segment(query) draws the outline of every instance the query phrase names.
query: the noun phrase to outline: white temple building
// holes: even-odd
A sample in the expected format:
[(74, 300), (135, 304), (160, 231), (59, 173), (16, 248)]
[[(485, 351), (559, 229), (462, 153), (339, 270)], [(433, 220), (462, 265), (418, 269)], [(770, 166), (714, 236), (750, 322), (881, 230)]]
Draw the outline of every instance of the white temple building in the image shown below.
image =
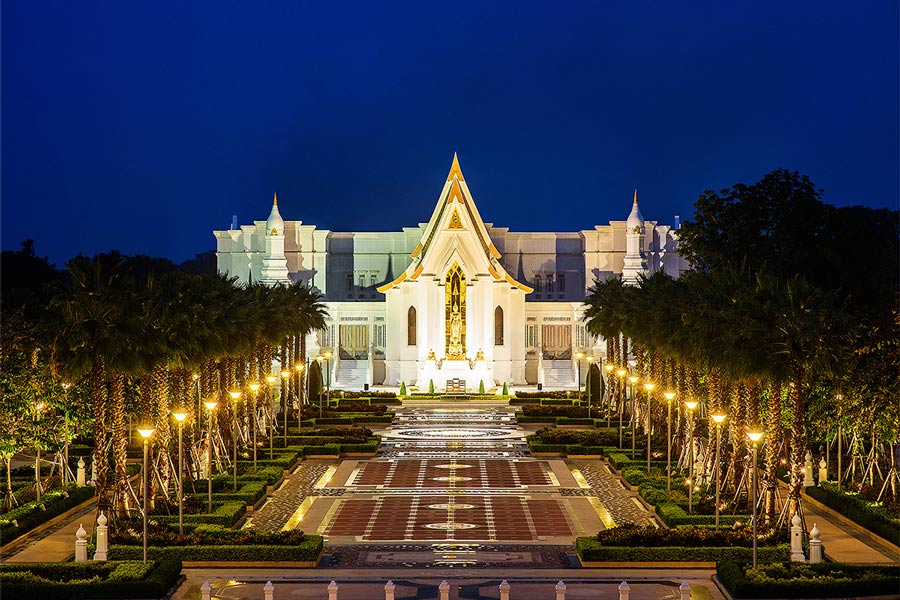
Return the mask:
[(688, 265), (677, 253), (677, 231), (672, 227), (644, 220), (639, 210), (636, 190), (627, 221), (614, 221), (577, 232), (513, 232), (483, 221), (455, 156), (429, 221), (397, 232), (335, 232), (297, 221), (283, 221), (275, 197), (269, 219), (226, 231), (216, 231), (218, 271), (238, 278), (238, 282), (288, 283), (302, 280), (322, 293), (330, 316), (324, 329), (306, 340), (310, 356), (332, 350), (332, 389), (362, 389), (367, 386), (414, 386), (427, 390), (431, 381), (437, 391), (456, 384), (476, 392), (482, 381), (487, 390), (508, 383), (511, 388), (539, 384), (548, 389), (573, 389), (578, 385), (576, 352), (601, 358), (606, 349), (586, 332), (582, 319), (583, 299), (594, 280), (620, 276), (628, 284), (662, 269), (676, 278)]

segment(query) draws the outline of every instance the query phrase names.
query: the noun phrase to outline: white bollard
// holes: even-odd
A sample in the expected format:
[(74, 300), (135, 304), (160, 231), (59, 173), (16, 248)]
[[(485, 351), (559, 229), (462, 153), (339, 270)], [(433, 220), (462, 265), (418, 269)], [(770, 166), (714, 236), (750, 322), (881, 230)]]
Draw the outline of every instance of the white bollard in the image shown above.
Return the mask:
[(684, 579), (679, 587), (680, 596), (680, 600), (691, 600), (691, 587)]
[(565, 600), (567, 586), (561, 579), (555, 586), (556, 596), (556, 600)]
[(201, 600), (210, 600), (211, 594), (212, 589), (210, 584), (207, 580), (201, 587)]
[(77, 464), (76, 481), (77, 486), (84, 487), (86, 484), (85, 461), (84, 463), (83, 457), (80, 457)]
[(75, 562), (84, 563), (88, 563), (87, 537), (87, 533), (83, 528), (81, 524), (76, 532), (75, 553)]
[(510, 589), (510, 585), (507, 580), (503, 580), (499, 587), (500, 600), (509, 600)]
[(328, 594), (328, 600), (338, 600), (338, 593), (339, 587), (336, 581), (332, 580), (327, 588)]
[(805, 557), (802, 548), (802, 533), (801, 520), (799, 513), (795, 513), (791, 521), (792, 525), (790, 529), (790, 547), (791, 549), (790, 560), (794, 562), (805, 562)]
[(810, 533), (810, 539), (809, 543), (810, 547), (810, 564), (819, 564), (823, 562), (823, 550), (822, 543), (820, 539), (820, 532), (815, 523)]
[(627, 581), (623, 581), (618, 587), (619, 595), (619, 600), (629, 600), (630, 594), (630, 586)]
[(824, 458), (819, 461), (819, 473), (818, 480), (820, 484), (826, 482), (828, 479), (828, 469), (827, 464)]
[(107, 524), (108, 520), (102, 510), (97, 522), (97, 544), (94, 559), (96, 561), (107, 561), (108, 543), (108, 528)]
[(815, 486), (815, 481), (813, 475), (813, 460), (812, 456), (811, 451), (807, 450), (805, 457), (804, 474), (804, 478), (803, 487), (811, 487)]
[(438, 590), (439, 590), (439, 600), (449, 600), (449, 593), (450, 587), (449, 583), (445, 580), (440, 583)]
[(264, 596), (264, 600), (273, 600), (274, 594), (274, 590), (275, 586), (271, 581), (267, 581), (263, 588)]
[(388, 580), (388, 581), (385, 585), (384, 589), (385, 595), (385, 600), (395, 600), (395, 589), (397, 587), (393, 584), (392, 580)]

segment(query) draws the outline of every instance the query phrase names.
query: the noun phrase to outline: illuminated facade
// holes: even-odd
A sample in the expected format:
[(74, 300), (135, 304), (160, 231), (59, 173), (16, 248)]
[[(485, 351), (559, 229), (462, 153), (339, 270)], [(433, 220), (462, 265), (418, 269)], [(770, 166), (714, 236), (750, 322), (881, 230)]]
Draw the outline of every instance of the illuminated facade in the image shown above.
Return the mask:
[(600, 344), (586, 333), (581, 318), (583, 297), (594, 280), (620, 276), (627, 284), (662, 268), (677, 277), (687, 266), (677, 252), (677, 232), (671, 227), (642, 219), (635, 194), (629, 218), (578, 232), (515, 232), (483, 222), (455, 156), (453, 163), (429, 222), (397, 232), (334, 232), (298, 221), (283, 221), (275, 200), (269, 219), (228, 231), (216, 231), (218, 270), (245, 282), (305, 282), (322, 292), (330, 315), (325, 330), (310, 336), (307, 346), (312, 357), (326, 348), (334, 351), (332, 387), (350, 389), (404, 383), (426, 390), (431, 381), (439, 391), (455, 379), (476, 391), (482, 381), (487, 389), (507, 383), (511, 386), (542, 384), (549, 389), (577, 387), (576, 351), (602, 356)]

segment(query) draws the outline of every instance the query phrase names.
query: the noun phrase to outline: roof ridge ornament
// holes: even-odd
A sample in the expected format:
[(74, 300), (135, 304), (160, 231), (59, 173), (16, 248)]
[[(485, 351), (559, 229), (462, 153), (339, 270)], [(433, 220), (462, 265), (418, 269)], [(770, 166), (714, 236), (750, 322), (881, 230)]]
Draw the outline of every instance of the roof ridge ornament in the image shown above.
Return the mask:
[(458, 157), (456, 152), (454, 152), (451, 168), (448, 174), (447, 181), (452, 181), (455, 173), (457, 178), (461, 181), (466, 181), (463, 175), (459, 164)]
[(277, 206), (277, 192), (274, 193), (273, 206)]

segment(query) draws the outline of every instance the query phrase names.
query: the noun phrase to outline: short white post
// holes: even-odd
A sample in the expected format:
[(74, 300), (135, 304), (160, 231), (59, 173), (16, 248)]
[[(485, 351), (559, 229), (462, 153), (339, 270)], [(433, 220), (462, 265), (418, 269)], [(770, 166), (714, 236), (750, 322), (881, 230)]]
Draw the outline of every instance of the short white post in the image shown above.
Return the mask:
[(687, 581), (683, 580), (679, 588), (680, 596), (680, 600), (690, 600), (691, 596), (691, 588)]
[(388, 580), (384, 587), (385, 596), (385, 600), (395, 600), (395, 590), (396, 586), (393, 584), (392, 580)]
[(76, 482), (77, 486), (82, 487), (86, 486), (86, 482), (85, 463), (83, 457), (79, 457), (78, 464), (77, 462)]
[(810, 533), (810, 539), (809, 543), (810, 547), (810, 564), (819, 564), (823, 562), (823, 550), (822, 543), (820, 539), (820, 532), (815, 523)]
[(510, 589), (510, 585), (507, 580), (503, 580), (499, 587), (500, 600), (509, 600)]
[(439, 585), (439, 600), (449, 600), (449, 593), (450, 587), (449, 583), (444, 579)]
[(799, 513), (795, 513), (791, 521), (792, 525), (790, 529), (790, 547), (791, 549), (790, 560), (794, 562), (805, 562), (805, 557), (802, 548), (802, 533), (801, 520)]
[(107, 561), (108, 543), (108, 528), (107, 524), (108, 520), (102, 510), (97, 522), (97, 544), (94, 559), (96, 561)]
[(818, 480), (819, 484), (826, 482), (828, 478), (828, 469), (826, 459), (822, 458), (819, 463), (819, 471)]
[(271, 581), (267, 581), (263, 588), (264, 596), (264, 600), (273, 600), (274, 594), (274, 590), (275, 586)]
[(619, 600), (629, 600), (630, 594), (630, 586), (626, 581), (622, 581), (618, 587), (619, 595)]
[(327, 588), (328, 594), (328, 600), (338, 600), (338, 593), (339, 587), (336, 581), (332, 580)]
[(201, 600), (210, 600), (212, 587), (207, 580), (201, 587)]
[(812, 456), (811, 451), (807, 450), (805, 457), (804, 474), (804, 478), (803, 487), (812, 487), (816, 485), (813, 475), (813, 460)]
[(87, 533), (84, 529), (81, 524), (76, 532), (75, 553), (75, 562), (84, 563), (88, 562), (87, 537)]
[(555, 585), (556, 596), (556, 600), (565, 600), (566, 592), (566, 584), (561, 580)]

